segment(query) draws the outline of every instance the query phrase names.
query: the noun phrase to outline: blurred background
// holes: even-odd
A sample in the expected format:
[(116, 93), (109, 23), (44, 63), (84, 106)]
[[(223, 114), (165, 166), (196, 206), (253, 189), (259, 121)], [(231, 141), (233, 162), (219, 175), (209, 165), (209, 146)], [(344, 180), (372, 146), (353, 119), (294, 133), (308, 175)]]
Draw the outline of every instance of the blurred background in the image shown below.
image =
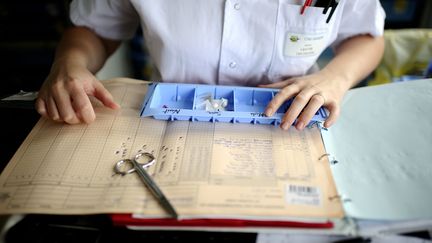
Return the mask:
[[(0, 78), (0, 98), (15, 94), (21, 91), (37, 91), (48, 74), (53, 59), (56, 46), (63, 32), (70, 24), (68, 17), (68, 9), (70, 0), (42, 0), (36, 1), (22, 0), (20, 1), (1, 1), (0, 6)], [(432, 1), (424, 0), (381, 0), (387, 16), (385, 25), (387, 46), (386, 55), (377, 71), (361, 83), (360, 86), (377, 84), (419, 77), (424, 74), (432, 54)], [(138, 31), (133, 39), (124, 43), (121, 47), (109, 60), (107, 64), (96, 76), (101, 79), (123, 76), (140, 79), (150, 80), (152, 69), (151, 61), (143, 44), (142, 34)], [(2, 169), (39, 117), (34, 110), (32, 103), (8, 103), (0, 102), (1, 124), (4, 127), (14, 126), (22, 129), (1, 129), (0, 160)], [(332, 50), (328, 49), (320, 57), (318, 62), (322, 67), (332, 56)]]
[[(19, 1), (0, 1), (0, 99), (24, 91), (37, 91), (48, 74), (53, 60), (55, 49), (63, 32), (70, 24), (68, 17), (69, 6), (70, 0), (42, 0), (36, 1), (23, 0)], [(375, 72), (357, 86), (375, 85), (392, 82), (398, 82), (426, 77), (428, 68), (432, 70), (432, 0), (380, 0), (387, 14), (385, 25), (386, 48), (383, 60)], [(25, 102), (9, 102), (0, 100), (0, 173), (6, 165), (39, 118), (32, 101)], [(105, 66), (96, 76), (100, 79), (106, 79), (120, 76), (146, 80), (150, 80), (152, 71), (152, 63), (143, 44), (142, 32), (138, 31), (133, 39), (123, 43), (120, 49), (110, 58)], [(328, 49), (319, 57), (318, 64), (322, 67), (333, 57), (332, 49)], [(71, 231), (48, 231), (53, 239), (66, 235), (71, 235)], [(33, 222), (41, 227), (28, 226), (36, 231), (52, 223), (49, 219), (44, 224), (38, 219)], [(0, 241), (5, 230), (6, 218), (0, 217)], [(75, 223), (64, 223), (64, 220), (77, 220), (82, 223), (83, 218), (61, 218), (62, 225), (75, 225)], [(157, 231), (152, 234), (147, 233), (147, 239), (155, 239), (161, 236)], [(90, 236), (80, 238), (80, 242), (94, 242)], [(97, 228), (105, 223), (99, 223), (100, 219), (96, 218)], [(75, 242), (77, 238), (71, 237), (68, 242)], [(180, 237), (178, 232), (171, 237)], [(23, 233), (17, 228), (18, 235)], [(83, 220), (87, 223), (95, 220)], [(169, 240), (169, 233), (164, 233)], [(214, 241), (214, 235), (210, 235)], [(78, 236), (81, 237), (82, 231)]]

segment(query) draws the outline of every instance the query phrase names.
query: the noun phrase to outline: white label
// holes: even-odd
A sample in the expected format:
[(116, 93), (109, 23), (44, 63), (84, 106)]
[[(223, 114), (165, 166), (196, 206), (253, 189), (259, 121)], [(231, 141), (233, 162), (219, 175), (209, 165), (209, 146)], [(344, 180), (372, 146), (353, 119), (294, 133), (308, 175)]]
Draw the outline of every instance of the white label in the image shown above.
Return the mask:
[(303, 34), (293, 33), (287, 32), (285, 36), (284, 49), (284, 55), (291, 57), (307, 57), (312, 56), (319, 55), (324, 48), (326, 33), (307, 34)]
[(292, 184), (286, 186), (286, 190), (285, 197), (287, 203), (290, 204), (304, 205), (311, 206), (320, 206), (321, 204), (321, 199), (320, 201), (321, 196), (320, 193), (319, 188), (315, 187), (300, 185), (292, 185)]

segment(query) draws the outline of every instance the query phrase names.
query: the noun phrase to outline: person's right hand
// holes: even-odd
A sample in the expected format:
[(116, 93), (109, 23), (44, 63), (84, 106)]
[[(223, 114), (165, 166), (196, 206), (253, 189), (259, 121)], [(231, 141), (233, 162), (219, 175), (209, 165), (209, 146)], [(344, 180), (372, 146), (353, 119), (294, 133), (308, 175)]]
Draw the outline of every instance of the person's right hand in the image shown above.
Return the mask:
[(120, 108), (118, 104), (114, 102), (112, 95), (108, 92), (102, 84), (88, 69), (81, 65), (67, 65), (54, 63), (50, 73), (39, 91), (35, 106), (38, 113), (44, 117), (60, 122), (64, 122), (69, 124), (90, 123), (94, 121), (96, 116), (92, 105), (88, 96), (93, 96), (99, 100), (107, 107), (114, 109)]

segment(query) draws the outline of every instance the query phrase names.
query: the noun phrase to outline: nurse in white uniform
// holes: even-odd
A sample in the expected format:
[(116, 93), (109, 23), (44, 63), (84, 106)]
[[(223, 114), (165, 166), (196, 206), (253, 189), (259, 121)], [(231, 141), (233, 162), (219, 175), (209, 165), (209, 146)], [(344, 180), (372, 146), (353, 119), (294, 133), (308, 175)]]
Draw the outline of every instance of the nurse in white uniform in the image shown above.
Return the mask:
[[(173, 82), (270, 87), (282, 88), (281, 92), (270, 102), (265, 114), (271, 116), (285, 100), (294, 97), (294, 101), (284, 117), (281, 127), (287, 130), (294, 122), (297, 129), (302, 130), (318, 109), (323, 105), (331, 114), (323, 125), (329, 128), (336, 120), (340, 111), (340, 103), (346, 91), (368, 75), (379, 64), (384, 48), (383, 36), (385, 14), (378, 0), (339, 0), (330, 19), (330, 11), (323, 15), (323, 7), (316, 7), (317, 0), (312, 1), (310, 6), (302, 10), (305, 1), (289, 0), (129, 0), (74, 0), (71, 4), (70, 16), (75, 27), (68, 29), (59, 44), (50, 74), (41, 88), (36, 104), (37, 111), (47, 118), (72, 124), (84, 122), (89, 124), (96, 118), (88, 96), (94, 96), (106, 106), (114, 109), (118, 107), (109, 93), (93, 74), (98, 71), (123, 40), (131, 39), (138, 27), (142, 28), (145, 41), (154, 65), (154, 80)], [(325, 67), (317, 68), (316, 61), (321, 53), (329, 46), (334, 48), (336, 55)]]

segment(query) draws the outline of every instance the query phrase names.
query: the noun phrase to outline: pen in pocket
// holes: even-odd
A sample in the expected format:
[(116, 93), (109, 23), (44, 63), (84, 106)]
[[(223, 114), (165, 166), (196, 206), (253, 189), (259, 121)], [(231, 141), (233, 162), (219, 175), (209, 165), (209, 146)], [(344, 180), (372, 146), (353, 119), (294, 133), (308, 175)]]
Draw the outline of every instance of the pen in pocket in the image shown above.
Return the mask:
[[(327, 14), (328, 10), (331, 8), (330, 12), (327, 18), (326, 23), (329, 23), (338, 5), (339, 1), (340, 0), (317, 0), (314, 5), (314, 7), (320, 7), (324, 8), (323, 10), (323, 14)], [(301, 15), (305, 13), (303, 12), (307, 9), (306, 8), (312, 5), (312, 1), (310, 0), (305, 0), (305, 2), (302, 7), (301, 10)]]

